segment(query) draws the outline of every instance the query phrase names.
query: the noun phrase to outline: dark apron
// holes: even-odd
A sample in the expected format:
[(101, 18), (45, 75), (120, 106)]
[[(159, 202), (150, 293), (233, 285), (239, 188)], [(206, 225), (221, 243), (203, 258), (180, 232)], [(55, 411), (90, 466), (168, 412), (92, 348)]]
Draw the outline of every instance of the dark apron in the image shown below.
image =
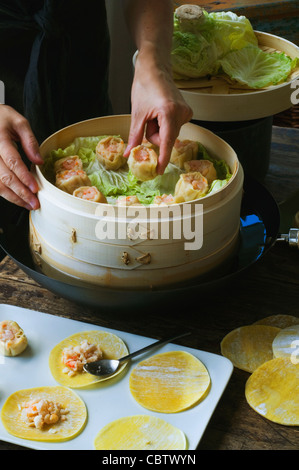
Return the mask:
[(85, 2), (81, 0), (0, 0), (0, 79), (5, 83), (5, 103), (13, 107), (28, 119), (39, 142), (57, 130), (78, 121), (112, 113), (108, 93), (109, 37), (104, 0), (89, 0)]

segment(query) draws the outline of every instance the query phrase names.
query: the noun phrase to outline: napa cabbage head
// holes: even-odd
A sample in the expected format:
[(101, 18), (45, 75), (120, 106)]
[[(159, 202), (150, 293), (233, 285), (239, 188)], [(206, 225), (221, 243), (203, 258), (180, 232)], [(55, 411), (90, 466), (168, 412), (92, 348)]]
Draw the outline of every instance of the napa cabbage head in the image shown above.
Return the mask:
[(176, 31), (173, 35), (173, 42), (171, 56), (173, 75), (175, 79), (184, 78), (196, 78), (216, 74), (219, 67), (217, 63), (218, 52), (215, 44), (207, 41), (204, 36), (199, 33), (195, 34), (190, 32), (184, 32)]
[(257, 45), (257, 40), (250, 22), (245, 16), (239, 16), (232, 12), (218, 12), (209, 14), (203, 10), (203, 15), (197, 19), (189, 20), (183, 20), (174, 14), (174, 27), (171, 57), (174, 78), (197, 78), (209, 75), (214, 75), (218, 73), (220, 65), (218, 60), (230, 51), (240, 49), (249, 45)]
[(258, 46), (258, 41), (250, 22), (245, 16), (239, 16), (230, 11), (223, 11), (221, 12), (215, 12), (209, 14), (210, 19), (214, 20), (213, 27), (213, 39), (216, 43), (219, 51), (221, 52), (218, 58), (233, 50), (238, 50), (251, 45)]

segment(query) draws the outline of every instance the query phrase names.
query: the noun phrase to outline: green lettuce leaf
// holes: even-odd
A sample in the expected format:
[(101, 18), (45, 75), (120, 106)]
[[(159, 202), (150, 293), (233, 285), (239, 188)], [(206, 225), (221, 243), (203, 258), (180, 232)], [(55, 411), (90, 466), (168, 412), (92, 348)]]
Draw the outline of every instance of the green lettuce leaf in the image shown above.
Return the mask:
[(256, 47), (247, 47), (241, 50), (230, 52), (222, 59), (219, 62), (224, 72), (231, 78), (252, 88), (261, 88), (272, 85), (276, 85), (281, 82), (285, 81), (297, 63), (297, 59), (293, 60), (283, 53), (266, 53)]
[[(105, 196), (109, 202), (113, 204), (118, 197), (123, 196), (136, 195), (141, 203), (146, 205), (151, 204), (155, 196), (166, 194), (174, 194), (176, 184), (182, 172), (179, 168), (171, 163), (169, 163), (163, 175), (159, 175), (152, 180), (143, 182), (138, 181), (136, 177), (129, 170), (127, 166), (116, 171), (108, 170), (97, 160), (95, 151), (97, 143), (106, 136), (77, 138), (70, 145), (63, 149), (53, 150), (46, 159), (43, 166), (43, 172), (47, 178), (46, 172), (51, 176), (50, 181), (54, 181), (54, 164), (56, 160), (69, 156), (78, 155), (83, 162), (83, 166), (91, 181), (92, 185), (96, 186)], [(222, 185), (226, 183), (231, 176), (229, 168), (225, 161), (212, 158), (204, 146), (200, 142), (197, 159), (208, 159), (213, 162), (216, 169), (218, 179), (211, 185), (210, 192), (219, 189)]]
[(251, 24), (249, 20), (243, 15), (239, 16), (233, 12), (229, 11), (223, 11), (219, 12), (209, 13), (209, 18), (214, 20), (213, 31), (213, 38), (217, 45), (218, 50), (222, 52), (218, 56), (218, 58), (233, 50), (241, 49), (250, 45), (258, 46), (258, 41)]
[(103, 166), (99, 164), (100, 168), (89, 175), (92, 185), (96, 186), (107, 198), (111, 198), (110, 202), (119, 197), (122, 196), (136, 195), (141, 203), (146, 204), (150, 204), (156, 195), (160, 195), (159, 191), (146, 186), (142, 186), (130, 171), (121, 169), (117, 170), (118, 171), (106, 170)]
[(44, 176), (52, 182), (54, 177), (53, 171), (54, 167), (54, 163), (58, 160), (69, 156), (78, 155), (82, 161), (84, 170), (88, 172), (89, 167), (92, 165), (95, 160), (95, 151), (97, 143), (103, 138), (107, 136), (104, 135), (102, 136), (80, 137), (76, 139), (66, 147), (64, 149), (60, 148), (51, 151), (43, 163), (42, 169)]
[(159, 175), (155, 178), (153, 180), (142, 182), (140, 186), (142, 190), (148, 191), (159, 192), (159, 195), (170, 194), (174, 195), (174, 192), (176, 184), (179, 179), (180, 175), (183, 172), (179, 168), (171, 163), (169, 163), (165, 170), (164, 175)]
[(171, 55), (173, 74), (175, 78), (193, 78), (202, 77), (208, 75), (216, 74), (219, 66), (216, 61), (218, 56), (216, 47), (213, 43), (209, 43), (200, 33), (195, 34), (190, 32), (183, 33), (183, 32), (178, 31), (173, 33), (173, 43)]
[(180, 22), (174, 13), (174, 28), (172, 49), (171, 56), (173, 72), (175, 78), (195, 78), (217, 74), (220, 66), (218, 60), (230, 51), (242, 48), (249, 45), (257, 45), (257, 40), (250, 22), (245, 16), (239, 16), (232, 12), (219, 12), (207, 14), (204, 10), (204, 15), (197, 20), (185, 21)]
[(272, 85), (276, 85), (286, 80), (292, 71), (298, 64), (298, 59), (293, 60), (284, 53), (267, 53), (259, 49), (257, 38), (250, 22), (245, 16), (239, 16), (230, 11), (224, 11), (208, 13), (204, 11), (204, 15), (200, 18), (191, 20), (185, 19), (177, 19), (174, 13), (174, 28), (171, 58), (174, 78), (197, 78), (225, 73), (231, 78), (242, 84), (247, 85), (251, 88), (261, 88)]

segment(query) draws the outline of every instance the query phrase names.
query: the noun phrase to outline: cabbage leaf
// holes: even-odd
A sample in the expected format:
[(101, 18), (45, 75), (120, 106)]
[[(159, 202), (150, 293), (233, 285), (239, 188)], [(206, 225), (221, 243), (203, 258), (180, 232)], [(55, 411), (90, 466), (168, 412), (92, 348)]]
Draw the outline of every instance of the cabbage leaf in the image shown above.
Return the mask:
[(197, 19), (191, 20), (181, 20), (174, 15), (174, 30), (171, 56), (174, 79), (192, 79), (207, 76), (213, 76), (224, 73), (234, 80), (255, 89), (278, 84), (285, 81), (293, 70), (299, 63), (299, 59), (292, 59), (283, 53), (275, 52), (271, 53), (262, 51), (259, 47), (257, 38), (250, 22), (245, 16), (239, 16), (230, 11), (224, 11), (208, 13), (203, 9), (203, 15)]
[(270, 54), (264, 52), (260, 49), (255, 47), (246, 47), (244, 49), (228, 53), (223, 59), (219, 61), (224, 72), (231, 78), (236, 80), (240, 83), (245, 84), (252, 88), (261, 88), (273, 85), (277, 85), (281, 82), (285, 81), (297, 63), (296, 59), (293, 60), (283, 53), (274, 52)]
[[(106, 169), (96, 158), (96, 146), (99, 141), (106, 136), (93, 136), (87, 137), (77, 138), (64, 149), (61, 148), (51, 151), (49, 155), (45, 160), (42, 170), (46, 178), (54, 183), (54, 164), (58, 159), (74, 155), (78, 155), (83, 163), (83, 167), (90, 179), (92, 185), (96, 186), (104, 195), (109, 203), (115, 203), (116, 199), (121, 196), (125, 196), (136, 195), (141, 203), (146, 205), (151, 204), (155, 196), (166, 194), (174, 194), (176, 184), (180, 177), (182, 170), (171, 163), (168, 164), (163, 175), (156, 176), (153, 180), (142, 182), (138, 181), (137, 179), (126, 166), (115, 171)], [(199, 148), (197, 159), (208, 159), (213, 162), (217, 173), (217, 178), (210, 187), (209, 193), (218, 190), (228, 181), (231, 176), (230, 170), (225, 161), (212, 158), (204, 146), (199, 142)]]

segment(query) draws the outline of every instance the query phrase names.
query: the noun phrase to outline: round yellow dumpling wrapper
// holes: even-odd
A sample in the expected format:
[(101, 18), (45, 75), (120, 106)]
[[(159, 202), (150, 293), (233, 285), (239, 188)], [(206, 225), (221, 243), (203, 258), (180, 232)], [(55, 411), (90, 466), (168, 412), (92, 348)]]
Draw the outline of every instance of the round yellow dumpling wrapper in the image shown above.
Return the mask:
[[(45, 386), (21, 390), (17, 391), (8, 397), (2, 408), (1, 415), (2, 422), (7, 432), (16, 437), (28, 440), (50, 442), (60, 442), (72, 439), (82, 431), (85, 425), (87, 417), (87, 412), (85, 404), (81, 398), (73, 391), (65, 387), (59, 386)], [(59, 407), (61, 415), (57, 421), (51, 418), (52, 414), (60, 415), (56, 413), (48, 414), (48, 419), (44, 417), (54, 403), (55, 408)]]
[(233, 330), (224, 337), (221, 343), (221, 352), (223, 356), (231, 360), (235, 367), (248, 372), (252, 372), (263, 363), (273, 358), (272, 343), (277, 334), (281, 331), (280, 328), (264, 325), (248, 325)]
[(274, 357), (288, 357), (292, 360), (293, 357), (294, 361), (299, 361), (299, 324), (297, 324), (281, 330), (275, 338), (272, 344), (272, 346)]
[(135, 415), (118, 419), (106, 425), (97, 435), (94, 442), (94, 446), (96, 450), (187, 450), (187, 441), (184, 433), (179, 429), (160, 418), (152, 416), (140, 415)]
[(280, 314), (276, 314), (278, 315), (272, 315), (259, 320), (254, 323), (254, 325), (261, 324), (261, 325), (265, 325), (277, 327), (283, 329), (290, 326), (297, 324), (299, 324), (299, 318), (292, 315)]
[[(118, 359), (128, 354), (128, 349), (122, 339), (112, 333), (98, 330), (93, 330), (76, 333), (66, 338), (56, 345), (52, 350), (49, 357), (49, 364), (50, 370), (54, 378), (59, 384), (72, 388), (77, 388), (86, 387), (98, 382), (110, 379), (120, 373), (126, 367), (127, 363), (122, 364), (114, 375), (110, 377), (102, 378), (88, 373), (83, 370), (74, 372), (66, 366), (64, 352), (74, 350), (84, 343), (88, 342), (91, 345), (99, 348), (101, 352), (101, 358), (106, 359)], [(68, 353), (70, 360), (71, 358), (71, 353)]]
[(205, 397), (208, 392), (210, 385), (210, 377), (208, 371), (202, 362), (191, 354), (183, 351), (171, 351), (155, 355), (139, 363), (133, 370), (130, 376), (130, 390), (135, 400), (142, 406), (150, 410), (165, 413), (174, 413), (182, 411), (191, 407)]
[(249, 405), (259, 414), (271, 421), (282, 425), (299, 426), (299, 408), (298, 404), (299, 390), (299, 364), (292, 363), (289, 358), (274, 358), (260, 366), (248, 379), (246, 383), (245, 392), (246, 399)]

